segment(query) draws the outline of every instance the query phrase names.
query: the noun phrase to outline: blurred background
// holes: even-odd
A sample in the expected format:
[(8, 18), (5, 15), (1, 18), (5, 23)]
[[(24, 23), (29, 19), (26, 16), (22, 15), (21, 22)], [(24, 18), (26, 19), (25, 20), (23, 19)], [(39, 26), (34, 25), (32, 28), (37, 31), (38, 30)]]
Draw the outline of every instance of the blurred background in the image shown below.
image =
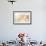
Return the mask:
[[(45, 0), (16, 0), (16, 1), (12, 6), (12, 4), (7, 1), (9, 0), (0, 0), (0, 41), (5, 40), (3, 41), (15, 40), (18, 36), (19, 31), (20, 32), (24, 32), (30, 34), (32, 36), (30, 36), (32, 40), (42, 41), (40, 40), (45, 41), (46, 41), (46, 7), (45, 9), (46, 5)], [(13, 11), (32, 11), (32, 24), (30, 25), (14, 25), (13, 22)]]

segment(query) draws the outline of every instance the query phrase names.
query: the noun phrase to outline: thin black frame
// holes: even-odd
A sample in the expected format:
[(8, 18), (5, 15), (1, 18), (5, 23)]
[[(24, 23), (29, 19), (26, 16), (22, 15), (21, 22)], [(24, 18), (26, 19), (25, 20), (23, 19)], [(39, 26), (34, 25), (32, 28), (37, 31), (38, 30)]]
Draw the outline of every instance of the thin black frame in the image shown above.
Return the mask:
[[(13, 11), (13, 24), (18, 25), (28, 25), (32, 24), (31, 15), (32, 17), (32, 11)], [(17, 12), (30, 12), (30, 23), (14, 23), (14, 13)]]

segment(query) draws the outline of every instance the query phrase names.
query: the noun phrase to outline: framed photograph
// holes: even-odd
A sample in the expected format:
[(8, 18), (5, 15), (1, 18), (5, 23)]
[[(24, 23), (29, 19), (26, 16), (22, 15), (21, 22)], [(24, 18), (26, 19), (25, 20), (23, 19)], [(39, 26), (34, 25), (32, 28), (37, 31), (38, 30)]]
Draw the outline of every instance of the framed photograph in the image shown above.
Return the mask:
[(20, 24), (18, 25), (25, 24), (32, 24), (32, 11), (13, 11), (13, 24), (18, 24), (16, 25)]

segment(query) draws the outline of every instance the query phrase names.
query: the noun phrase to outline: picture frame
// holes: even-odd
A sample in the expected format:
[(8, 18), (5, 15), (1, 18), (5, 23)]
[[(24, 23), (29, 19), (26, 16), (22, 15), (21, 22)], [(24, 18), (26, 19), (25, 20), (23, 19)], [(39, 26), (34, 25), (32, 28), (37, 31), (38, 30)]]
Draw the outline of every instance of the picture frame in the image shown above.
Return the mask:
[(13, 11), (13, 24), (18, 25), (27, 25), (32, 24), (32, 11)]

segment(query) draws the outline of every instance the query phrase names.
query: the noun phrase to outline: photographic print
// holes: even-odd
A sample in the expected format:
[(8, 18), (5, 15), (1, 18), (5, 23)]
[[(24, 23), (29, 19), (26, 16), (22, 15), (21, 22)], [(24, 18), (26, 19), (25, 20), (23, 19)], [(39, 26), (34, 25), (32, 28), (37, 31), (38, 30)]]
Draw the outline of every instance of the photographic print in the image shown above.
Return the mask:
[(32, 11), (13, 11), (13, 24), (32, 24)]

